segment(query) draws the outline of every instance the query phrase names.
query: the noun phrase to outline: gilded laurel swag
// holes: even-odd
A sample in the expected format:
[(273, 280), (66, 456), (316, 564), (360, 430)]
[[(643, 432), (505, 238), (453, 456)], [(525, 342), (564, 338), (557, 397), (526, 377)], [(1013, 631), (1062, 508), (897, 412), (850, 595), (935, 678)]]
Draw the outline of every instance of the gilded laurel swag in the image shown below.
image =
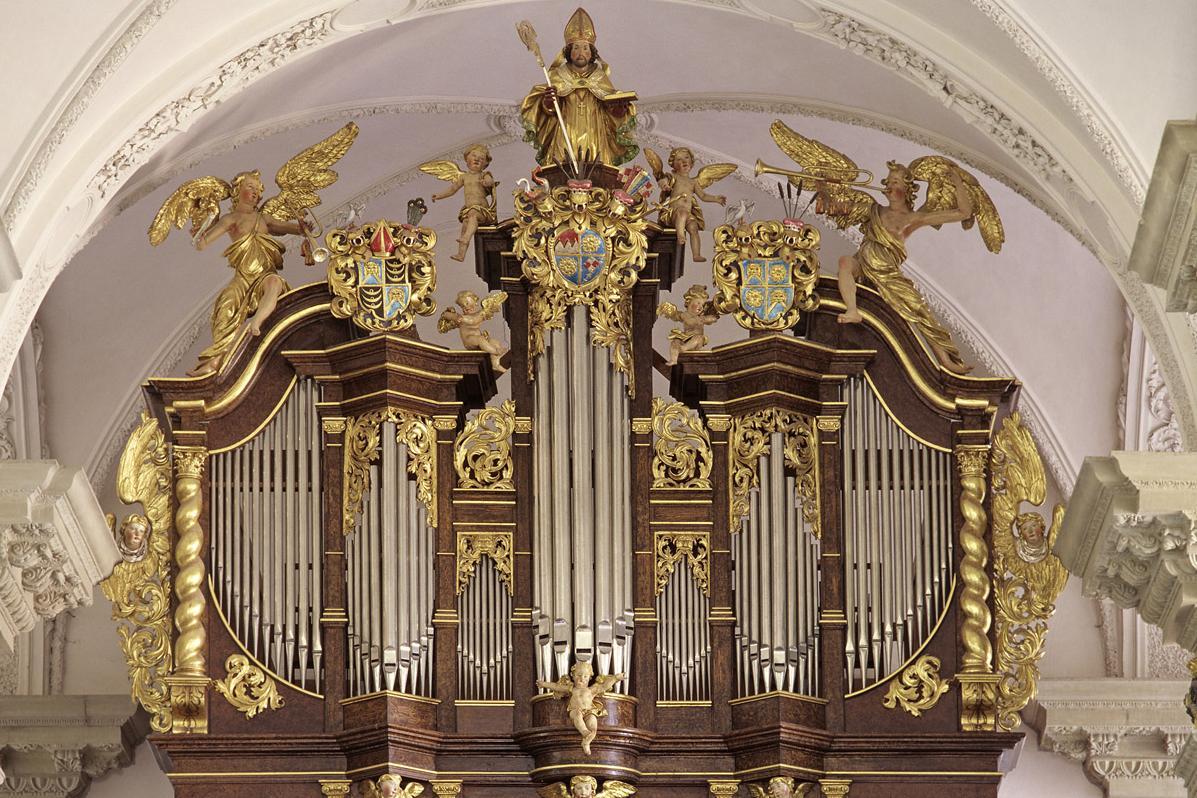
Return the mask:
[(529, 356), (533, 363), (545, 349), (545, 334), (552, 329), (564, 329), (567, 308), (580, 304), (589, 308), (593, 331), (592, 344), (610, 349), (615, 368), (627, 376), (629, 395), (633, 393), (630, 293), (646, 260), (646, 202), (637, 196), (629, 206), (604, 188), (559, 188), (546, 192), (514, 192), (516, 229), (513, 240), (513, 252), (522, 262), (523, 273), (532, 286), (529, 296)]
[(124, 541), (125, 529), (140, 516), (131, 516), (122, 524), (118, 539), (125, 558), (101, 584), (104, 594), (113, 604), (112, 618), (118, 622), (118, 634), (131, 679), (131, 696), (149, 713), (152, 730), (160, 733), (169, 732), (172, 723), (168, 688), (163, 678), (172, 670), (170, 539), (173, 522), (170, 505), (171, 465), (165, 438), (155, 419), (143, 410), (140, 423), (131, 434), (119, 462), (116, 481), (118, 496), (124, 504), (141, 503), (149, 526), (148, 537), (130, 556)]
[(660, 595), (669, 581), (676, 566), (683, 558), (688, 561), (693, 579), (705, 595), (710, 596), (709, 576), (710, 560), (709, 536), (705, 533), (677, 532), (658, 532), (655, 536), (655, 594)]
[(500, 580), (507, 588), (509, 594), (513, 594), (513, 581), (512, 537), (510, 532), (491, 532), (457, 531), (456, 570), (457, 577), (456, 590), (457, 596), (462, 594), (475, 574), (476, 566), (483, 556), (491, 557)]
[(794, 476), (804, 522), (816, 538), (820, 535), (820, 513), (818, 493), (817, 436), (812, 417), (788, 411), (770, 408), (750, 414), (733, 417), (729, 436), (730, 504), (729, 528), (733, 534), (739, 531), (741, 519), (749, 512), (749, 496), (752, 488), (759, 486), (758, 466), (760, 457), (770, 452), (772, 432), (783, 433), (783, 453), (785, 466)]
[(679, 402), (670, 402), (657, 396), (652, 402), (652, 425), (654, 436), (652, 470), (654, 488), (686, 488), (711, 489), (712, 454), (709, 434), (696, 413)]
[(436, 527), (436, 438), (431, 419), (389, 408), (347, 418), (345, 431), (343, 529), (346, 535), (354, 531), (362, 506), (363, 498), (370, 488), (370, 464), (379, 457), (381, 428), (383, 423), (388, 421), (396, 424), (396, 440), (408, 450), (408, 472), (417, 480), (417, 497), (425, 506), (429, 526)]
[(1019, 511), (1023, 503), (1041, 507), (1046, 498), (1046, 478), (1043, 464), (1030, 432), (1017, 412), (1005, 419), (994, 440), (991, 459), (993, 567), (995, 579), (994, 598), (996, 622), (995, 669), (1002, 677), (998, 685), (998, 728), (1011, 731), (1019, 725), (1019, 713), (1036, 694), (1039, 675), (1038, 662), (1043, 656), (1048, 620), (1055, 611), (1055, 601), (1067, 582), (1067, 571), (1051, 550), (1063, 519), (1064, 505), (1054, 507), (1050, 529), (1040, 513)]
[(284, 699), (278, 692), (276, 684), (269, 674), (242, 655), (235, 654), (228, 657), (225, 664), (226, 676), (224, 680), (215, 680), (212, 685), (216, 691), (225, 697), (233, 707), (244, 714), (247, 720), (266, 710), (277, 710), (285, 704)]
[(466, 423), (454, 446), (454, 463), (460, 488), (500, 490), (513, 490), (513, 464), (511, 454), (511, 441), (515, 426), (515, 403), (511, 400), (506, 400), (498, 407), (484, 408)]

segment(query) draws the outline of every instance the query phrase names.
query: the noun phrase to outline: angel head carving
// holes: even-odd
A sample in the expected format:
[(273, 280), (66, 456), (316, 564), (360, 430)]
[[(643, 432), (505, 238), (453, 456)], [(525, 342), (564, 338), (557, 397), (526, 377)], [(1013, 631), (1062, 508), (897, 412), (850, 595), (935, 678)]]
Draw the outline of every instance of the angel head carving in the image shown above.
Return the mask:
[(1042, 516), (1035, 512), (1025, 512), (1016, 516), (1012, 531), (1015, 543), (1015, 549), (1020, 558), (1029, 563), (1036, 563), (1044, 559), (1049, 552), (1049, 544), (1046, 523)]
[(558, 782), (538, 789), (537, 793), (542, 798), (625, 798), (636, 794), (635, 786), (616, 780), (609, 780), (604, 783), (600, 791), (596, 777), (585, 775), (579, 775), (570, 779), (568, 786), (563, 782)]
[(378, 779), (376, 783), (364, 782), (361, 786), (362, 794), (368, 798), (415, 798), (423, 793), (424, 789), (423, 785), (413, 782), (403, 788), (400, 777), (392, 774), (385, 774)]
[(813, 783), (807, 782), (799, 784), (791, 777), (776, 776), (772, 778), (763, 786), (756, 784), (749, 784), (749, 790), (753, 798), (798, 798), (802, 796), (806, 796), (813, 787)]
[[(150, 521), (146, 516), (139, 514), (132, 514), (125, 518), (115, 535), (119, 553), (125, 562), (139, 562), (144, 559), (147, 553), (151, 529)], [(110, 525), (115, 526), (115, 517), (110, 517)]]

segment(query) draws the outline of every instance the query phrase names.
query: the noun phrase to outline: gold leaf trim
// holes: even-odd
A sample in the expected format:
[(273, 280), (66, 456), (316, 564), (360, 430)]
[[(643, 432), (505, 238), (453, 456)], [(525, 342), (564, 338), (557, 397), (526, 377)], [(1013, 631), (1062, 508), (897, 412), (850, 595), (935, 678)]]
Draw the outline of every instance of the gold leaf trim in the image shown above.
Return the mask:
[(239, 654), (233, 654), (225, 661), (226, 679), (213, 681), (213, 686), (234, 708), (245, 714), (246, 719), (251, 719), (265, 710), (276, 710), (284, 706), (285, 701), (278, 692), (276, 683), (267, 673), (250, 662), (248, 658)]
[(893, 709), (900, 707), (914, 717), (918, 717), (924, 712), (934, 707), (950, 687), (950, 680), (941, 679), (939, 673), (941, 663), (938, 658), (924, 654), (908, 667), (895, 679), (891, 682), (882, 702), (886, 708)]
[(344, 481), (343, 518), (343, 532), (348, 535), (354, 531), (362, 506), (363, 498), (370, 485), (370, 464), (377, 459), (380, 451), (380, 429), (383, 422), (388, 421), (395, 423), (397, 441), (408, 448), (408, 470), (417, 480), (417, 497), (425, 506), (429, 526), (436, 527), (436, 436), (429, 418), (403, 412), (393, 408), (386, 408), (346, 419), (343, 472)]
[(454, 463), (458, 478), (458, 487), (465, 488), (500, 490), (513, 490), (513, 464), (511, 454), (511, 440), (516, 427), (515, 402), (507, 399), (498, 407), (485, 408), (466, 423), (454, 446)]
[(739, 531), (741, 519), (749, 512), (748, 496), (752, 488), (759, 485), (758, 466), (759, 458), (770, 451), (770, 438), (773, 432), (783, 432), (783, 454), (786, 466), (794, 475), (804, 521), (817, 539), (821, 535), (820, 482), (817, 456), (818, 439), (813, 417), (806, 415), (770, 408), (750, 414), (733, 417), (729, 437), (729, 529), (733, 534)]
[(657, 396), (652, 402), (652, 429), (654, 433), (652, 471), (654, 488), (690, 488), (709, 489), (711, 485), (710, 477), (713, 461), (709, 436), (697, 413), (680, 402), (669, 402)]
[(510, 532), (492, 532), (458, 531), (457, 536), (456, 567), (457, 579), (456, 595), (462, 595), (474, 575), (476, 566), (482, 556), (489, 556), (494, 563), (500, 580), (507, 588), (509, 594), (513, 594), (512, 571), (512, 537)]
[(688, 561), (692, 575), (697, 585), (706, 596), (710, 596), (709, 574), (710, 562), (709, 555), (710, 551), (709, 536), (705, 533), (677, 532), (656, 532), (655, 537), (655, 594), (660, 595), (668, 582), (677, 564), (684, 558)]

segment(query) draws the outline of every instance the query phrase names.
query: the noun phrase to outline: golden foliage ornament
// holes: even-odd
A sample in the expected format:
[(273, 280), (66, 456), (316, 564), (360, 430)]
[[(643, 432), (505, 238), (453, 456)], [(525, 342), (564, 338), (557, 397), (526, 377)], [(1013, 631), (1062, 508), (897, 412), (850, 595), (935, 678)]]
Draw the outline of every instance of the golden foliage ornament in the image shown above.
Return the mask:
[(224, 696), (233, 707), (244, 714), (247, 720), (266, 710), (278, 710), (286, 702), (278, 692), (276, 684), (270, 675), (243, 655), (233, 654), (226, 659), (225, 667), (227, 673), (225, 679), (213, 681), (213, 686), (217, 692)]
[(883, 706), (890, 709), (900, 708), (915, 717), (934, 707), (950, 687), (950, 680), (942, 679), (939, 674), (941, 663), (938, 658), (928, 655), (922, 655), (899, 674), (890, 684), (883, 701)]
[(729, 436), (729, 529), (733, 534), (739, 532), (741, 519), (749, 512), (749, 495), (752, 488), (759, 485), (758, 465), (760, 457), (770, 451), (772, 432), (783, 433), (783, 453), (785, 465), (795, 477), (796, 491), (801, 504), (803, 520), (815, 538), (821, 536), (818, 465), (817, 461), (818, 439), (813, 417), (779, 409), (769, 408), (732, 418)]
[(1019, 713), (1036, 694), (1039, 675), (1038, 663), (1044, 652), (1048, 620), (1055, 611), (1055, 602), (1067, 582), (1068, 573), (1052, 549), (1063, 520), (1064, 506), (1059, 504), (1053, 510), (1050, 529), (1041, 515), (1035, 512), (1018, 512), (1023, 502), (1040, 507), (1046, 499), (1046, 477), (1043, 464), (1030, 432), (1017, 412), (1005, 419), (994, 439), (991, 460), (993, 568), (995, 577), (994, 598), (996, 628), (995, 671), (1003, 676), (998, 685), (998, 729), (1012, 732), (1020, 723)]
[(693, 579), (704, 595), (710, 596), (710, 552), (709, 535), (701, 532), (656, 532), (655, 537), (655, 560), (654, 564), (655, 576), (655, 595), (661, 594), (673, 573), (676, 566), (683, 558), (688, 561)]
[(433, 251), (437, 237), (433, 230), (383, 219), (354, 228), (330, 230), (326, 236), (326, 243), (331, 253), (328, 271), (328, 281), (333, 297), (330, 307), (332, 314), (339, 318), (349, 318), (357, 326), (370, 332), (393, 332), (411, 327), (416, 315), (428, 316), (435, 312), (436, 304), (432, 294), (436, 284), (436, 276)]
[(709, 436), (701, 420), (695, 412), (680, 402), (670, 402), (660, 397), (654, 397), (652, 405), (652, 428), (654, 433), (652, 471), (654, 488), (684, 488), (711, 489), (710, 477), (713, 461)]
[(110, 576), (100, 584), (104, 594), (113, 604), (112, 618), (118, 623), (118, 633), (130, 676), (132, 697), (150, 714), (151, 729), (162, 734), (171, 728), (169, 689), (164, 680), (172, 668), (170, 538), (173, 522), (170, 505), (171, 465), (164, 434), (154, 418), (143, 410), (140, 422), (130, 436), (120, 459), (116, 479), (118, 497), (126, 504), (141, 503), (149, 523), (149, 534), (143, 552), (139, 546), (134, 555), (117, 564)]
[(485, 408), (466, 423), (454, 446), (454, 463), (458, 479), (458, 488), (498, 490), (513, 490), (513, 464), (511, 454), (511, 440), (516, 425), (514, 400), (506, 400), (498, 407)]
[(645, 235), (647, 205), (642, 195), (591, 187), (587, 181), (572, 181), (572, 185), (548, 191), (517, 191), (514, 196), (516, 226), (512, 250), (522, 262), (523, 273), (532, 286), (529, 297), (529, 356), (533, 363), (545, 349), (545, 332), (565, 327), (566, 311), (575, 304), (589, 307), (594, 345), (609, 348), (615, 368), (627, 376), (629, 396), (635, 391), (632, 369), (631, 314), (630, 293), (647, 258), (647, 241)]
[(380, 451), (380, 430), (384, 421), (396, 423), (396, 440), (408, 449), (408, 472), (417, 480), (417, 497), (425, 506), (428, 525), (433, 527), (437, 525), (436, 504), (436, 438), (431, 419), (392, 408), (370, 411), (360, 416), (347, 418), (344, 439), (344, 465), (343, 532), (347, 535), (354, 531), (362, 506), (363, 498), (370, 488), (370, 464), (378, 458)]
[(465, 590), (474, 575), (477, 564), (483, 556), (489, 556), (493, 562), (500, 581), (507, 587), (508, 593), (513, 595), (513, 575), (512, 536), (510, 532), (493, 532), (457, 531), (456, 564), (457, 581), (456, 594), (460, 596)]

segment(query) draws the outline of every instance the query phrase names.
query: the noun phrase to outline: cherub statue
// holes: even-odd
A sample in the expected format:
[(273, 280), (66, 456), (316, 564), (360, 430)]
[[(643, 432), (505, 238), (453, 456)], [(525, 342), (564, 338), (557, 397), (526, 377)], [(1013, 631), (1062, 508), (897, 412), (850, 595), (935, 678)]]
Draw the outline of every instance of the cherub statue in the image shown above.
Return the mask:
[(594, 777), (582, 775), (571, 778), (567, 789), (565, 782), (559, 782), (542, 787), (537, 790), (537, 794), (542, 798), (625, 798), (636, 794), (636, 788), (629, 784), (616, 780), (609, 780), (604, 782), (602, 790), (598, 790), (598, 782)]
[(413, 782), (409, 783), (406, 787), (401, 787), (401, 777), (391, 774), (385, 774), (378, 779), (376, 783), (364, 782), (360, 785), (360, 792), (367, 798), (415, 798), (424, 792), (423, 785)]
[(797, 785), (794, 778), (778, 776), (770, 779), (764, 787), (758, 784), (748, 784), (750, 793), (753, 798), (799, 798), (807, 795), (814, 785), (808, 781)]
[[(289, 288), (279, 273), (285, 248), (274, 236), (307, 233), (308, 227), (301, 217), (321, 201), (316, 192), (334, 183), (338, 176), (330, 167), (344, 155), (359, 131), (351, 122), (331, 136), (295, 156), (280, 168), (275, 178), (281, 192), (258, 207), (265, 189), (258, 170), (241, 172), (229, 183), (211, 176), (190, 180), (177, 189), (159, 209), (148, 232), (151, 244), (157, 245), (166, 239), (172, 226), (181, 228), (188, 219), (192, 224), (192, 241), (202, 251), (226, 233), (232, 243), (223, 252), (235, 274), (229, 284), (219, 294), (211, 315), (212, 344), (201, 353), (199, 363), (189, 374), (197, 377), (219, 371), (244, 329), (258, 336), (267, 317), (273, 312), (279, 296)], [(220, 202), (231, 197), (234, 203), (230, 212), (221, 217)]]
[(705, 327), (716, 322), (719, 317), (718, 311), (710, 300), (707, 287), (696, 283), (684, 293), (684, 307), (681, 311), (671, 302), (662, 302), (657, 309), (657, 315), (682, 323), (683, 327), (672, 329), (669, 336), (670, 342), (670, 354), (668, 365), (674, 365), (682, 352), (696, 351), (707, 345), (709, 340), (705, 332)]
[(482, 329), (481, 324), (494, 316), (507, 297), (507, 293), (503, 291), (494, 292), (480, 302), (476, 292), (464, 290), (457, 294), (456, 301), (460, 311), (450, 307), (445, 309), (438, 320), (438, 332), (445, 333), (455, 328), (459, 330), (463, 346), (467, 349), (484, 351), (490, 355), (492, 367), (496, 374), (501, 374), (506, 370), (501, 364), (501, 358), (508, 351), (508, 347), (502, 343), (491, 338), (489, 332)]
[(699, 232), (705, 228), (705, 221), (701, 207), (696, 200), (700, 200), (726, 205), (726, 196), (706, 194), (705, 189), (735, 171), (736, 165), (727, 163), (711, 164), (701, 168), (695, 177), (690, 176), (694, 160), (692, 152), (687, 147), (676, 147), (669, 153), (669, 165), (673, 171), (667, 174), (658, 154), (645, 147), (645, 155), (660, 186), (662, 201), (666, 203), (660, 213), (659, 220), (662, 226), (675, 228), (678, 242), (683, 243), (689, 233), (692, 261), (705, 262), (706, 258), (701, 255)]
[[(815, 192), (816, 212), (830, 216), (841, 229), (859, 225), (864, 238), (857, 252), (839, 259), (839, 284), (846, 310), (837, 318), (840, 323), (856, 323), (863, 320), (856, 303), (856, 279), (862, 275), (876, 287), (882, 298), (925, 337), (942, 366), (962, 374), (970, 370), (945, 328), (934, 318), (912, 281), (899, 268), (907, 258), (905, 241), (914, 231), (927, 226), (940, 227), (943, 223), (960, 222), (966, 230), (977, 221), (986, 247), (996, 254), (1005, 240), (1001, 220), (989, 196), (973, 176), (943, 156), (923, 156), (906, 166), (890, 160), (883, 190), (888, 204), (881, 204), (859, 188), (874, 188), (856, 180), (862, 171), (848, 157), (826, 145), (797, 133), (778, 120), (769, 129), (776, 144), (803, 168), (788, 178), (797, 188)], [(915, 180), (928, 182), (928, 198), (918, 210), (913, 209), (917, 188)]]
[(151, 527), (149, 519), (145, 516), (140, 514), (132, 514), (126, 517), (118, 531), (116, 525), (116, 515), (107, 512), (106, 517), (108, 525), (114, 536), (118, 549), (123, 561), (127, 563), (134, 563), (142, 561), (147, 555)]
[(446, 160), (429, 161), (419, 166), (422, 171), (452, 184), (443, 193), (430, 196), (433, 202), (449, 198), (464, 187), (465, 203), (457, 218), (462, 224), (457, 253), (449, 257), (459, 262), (464, 261), (466, 252), (475, 232), (480, 225), (494, 225), (497, 219), (495, 188), (498, 184), (486, 167), (492, 162), (488, 147), (483, 144), (473, 144), (462, 153), (467, 171), (462, 171), (454, 162)]
[(597, 735), (598, 718), (606, 716), (606, 711), (600, 699), (616, 684), (626, 678), (626, 673), (593, 677), (593, 669), (589, 662), (578, 662), (571, 668), (569, 677), (563, 677), (557, 682), (537, 681), (537, 686), (550, 691), (557, 697), (567, 699), (567, 714), (582, 736), (582, 749), (585, 754), (590, 755), (590, 745)]

